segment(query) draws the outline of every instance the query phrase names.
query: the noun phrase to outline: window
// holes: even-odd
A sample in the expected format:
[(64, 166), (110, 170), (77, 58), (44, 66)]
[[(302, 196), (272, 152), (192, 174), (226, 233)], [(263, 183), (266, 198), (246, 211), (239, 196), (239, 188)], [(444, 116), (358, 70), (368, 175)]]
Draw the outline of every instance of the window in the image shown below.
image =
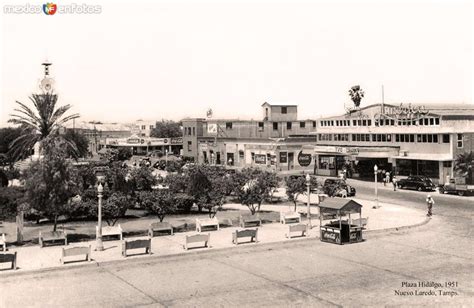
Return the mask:
[(278, 122), (274, 122), (273, 125), (273, 130), (278, 130)]
[(146, 128), (145, 124), (144, 126), (143, 124), (141, 127), (141, 130), (145, 130)]
[(231, 122), (226, 122), (226, 130), (231, 130), (233, 126), (233, 123)]
[(259, 122), (258, 125), (258, 131), (264, 131), (264, 122)]
[(439, 118), (435, 118), (435, 125), (439, 125), (440, 123), (440, 119)]
[(287, 122), (287, 126), (286, 124), (288, 130), (291, 130), (292, 128), (292, 122)]
[(251, 152), (251, 159), (253, 163), (255, 160), (255, 153), (253, 152)]
[(438, 143), (438, 136), (439, 135), (435, 134), (433, 136), (433, 143)]
[(307, 123), (303, 122), (300, 122), (300, 128), (305, 128), (305, 124)]
[(355, 120), (353, 120), (353, 126), (357, 126), (357, 121)]
[(423, 135), (422, 136), (422, 142), (425, 143), (427, 142), (427, 135), (425, 134)]
[(457, 148), (463, 148), (463, 134), (457, 134)]
[(371, 126), (371, 120), (369, 120), (371, 119), (367, 120), (367, 125), (370, 126)]
[(445, 143), (450, 143), (450, 138), (449, 134), (443, 134), (442, 137), (442, 142)]
[(316, 128), (316, 121), (312, 121), (312, 127), (315, 128)]
[(281, 107), (281, 113), (283, 114), (287, 114), (287, 107)]
[(188, 141), (187, 144), (187, 149), (188, 151), (192, 151), (192, 141)]
[(325, 121), (320, 121), (320, 126), (326, 126), (324, 125)]
[(244, 159), (244, 151), (243, 150), (239, 150), (239, 159)]
[(194, 128), (193, 126), (192, 131), (193, 137), (195, 134), (195, 126)]
[(150, 125), (149, 128), (151, 130), (155, 127), (152, 125)]

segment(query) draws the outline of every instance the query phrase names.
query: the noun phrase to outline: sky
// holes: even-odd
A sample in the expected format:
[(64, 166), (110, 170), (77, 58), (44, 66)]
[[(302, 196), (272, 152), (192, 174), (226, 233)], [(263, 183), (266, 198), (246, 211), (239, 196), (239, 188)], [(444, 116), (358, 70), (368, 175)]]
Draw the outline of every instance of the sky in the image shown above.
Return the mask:
[(72, 3), (100, 5), (101, 14), (6, 14), (3, 5), (26, 4), (41, 5), (45, 2), (30, 0), (16, 1), (2, 0), (1, 26), (0, 127), (5, 126), (17, 100), (29, 104), (28, 96), (39, 91), (38, 84), (43, 75), (42, 63), (47, 59), (53, 63), (51, 71), (60, 105), (72, 104), (71, 111), (80, 113), (83, 121), (124, 122), (167, 119), (178, 120), (187, 117), (205, 117), (207, 109), (212, 108), (215, 118), (261, 119), (261, 103), (298, 104), (298, 118), (305, 119), (343, 113), (345, 105), (351, 105), (347, 90), (358, 83), (366, 93), (362, 106), (381, 102), (383, 84), (385, 103), (472, 103), (472, 54), (473, 9), (471, 1), (269, 1), (109, 1), (92, 0), (55, 2), (59, 6)]

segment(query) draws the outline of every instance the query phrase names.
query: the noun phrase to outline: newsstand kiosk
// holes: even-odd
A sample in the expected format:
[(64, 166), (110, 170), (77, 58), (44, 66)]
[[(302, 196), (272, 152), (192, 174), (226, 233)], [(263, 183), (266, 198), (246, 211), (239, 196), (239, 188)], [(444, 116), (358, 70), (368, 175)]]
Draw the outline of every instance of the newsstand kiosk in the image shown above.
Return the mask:
[[(364, 228), (362, 223), (364, 219), (362, 219), (361, 214), (362, 205), (355, 201), (341, 198), (329, 198), (318, 205), (320, 209), (320, 241), (341, 244), (360, 242), (364, 240), (362, 235)], [(356, 219), (351, 219), (351, 214), (357, 217)]]

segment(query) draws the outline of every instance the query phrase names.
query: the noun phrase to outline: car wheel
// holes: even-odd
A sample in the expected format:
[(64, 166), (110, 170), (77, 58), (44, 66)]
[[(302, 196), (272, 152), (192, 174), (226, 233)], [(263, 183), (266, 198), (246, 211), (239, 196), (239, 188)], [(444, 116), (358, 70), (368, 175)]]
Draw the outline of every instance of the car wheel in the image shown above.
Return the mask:
[(458, 195), (460, 196), (464, 196), (465, 192), (463, 191), (458, 191)]
[(418, 191), (422, 191), (423, 189), (420, 185), (417, 189)]

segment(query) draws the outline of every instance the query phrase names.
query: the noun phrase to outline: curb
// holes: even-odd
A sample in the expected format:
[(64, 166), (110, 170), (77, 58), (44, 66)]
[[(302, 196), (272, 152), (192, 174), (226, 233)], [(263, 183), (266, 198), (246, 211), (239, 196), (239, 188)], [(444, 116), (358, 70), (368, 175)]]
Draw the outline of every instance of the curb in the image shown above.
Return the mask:
[[(182, 252), (164, 255), (151, 255), (134, 257), (115, 260), (103, 261), (100, 262), (94, 261), (87, 263), (68, 265), (64, 267), (55, 266), (37, 269), (26, 270), (18, 272), (12, 272), (0, 273), (0, 277), (5, 277), (20, 276), (61, 271), (74, 270), (80, 268), (96, 268), (103, 269), (107, 266), (123, 263), (125, 261), (136, 263), (148, 262), (152, 260), (180, 258), (192, 258), (198, 255), (206, 255), (220, 253), (235, 250), (242, 252), (250, 251), (256, 248), (265, 248), (272, 249), (272, 247), (279, 247), (282, 245), (290, 245), (297, 244), (301, 245), (307, 242), (318, 240), (317, 242), (322, 244), (318, 235), (313, 237), (295, 238), (295, 239), (264, 243), (258, 243), (258, 245), (249, 245), (235, 246), (207, 249), (198, 249), (194, 251)], [(377, 230), (369, 230), (364, 232), (365, 235), (380, 235), (395, 232), (403, 231), (419, 227), (425, 225), (431, 221), (431, 218), (425, 218), (425, 220), (419, 223), (411, 225)]]

